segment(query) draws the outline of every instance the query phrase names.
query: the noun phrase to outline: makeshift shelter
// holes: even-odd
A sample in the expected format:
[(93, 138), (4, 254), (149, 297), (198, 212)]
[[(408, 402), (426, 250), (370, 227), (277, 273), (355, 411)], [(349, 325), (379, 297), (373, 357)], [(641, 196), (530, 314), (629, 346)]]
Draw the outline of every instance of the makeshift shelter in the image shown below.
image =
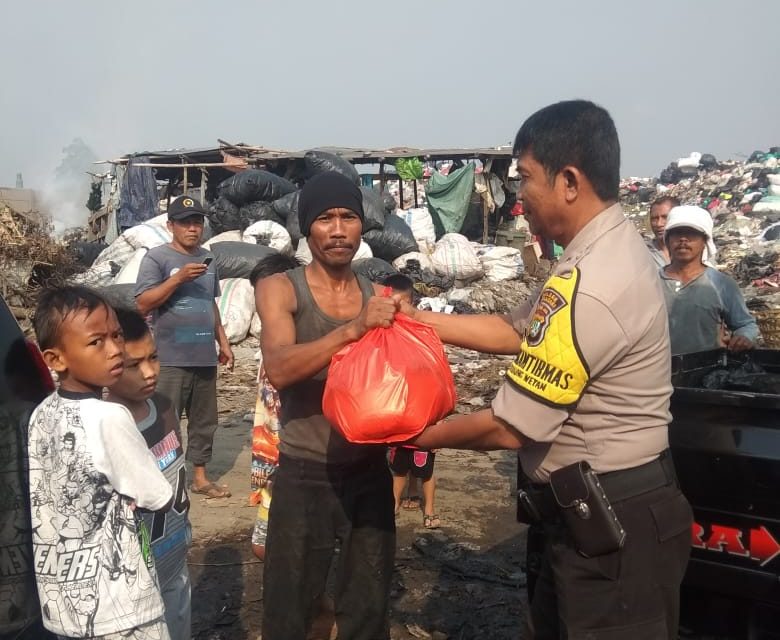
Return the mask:
[[(130, 172), (153, 171), (156, 183), (162, 186), (163, 198), (158, 208), (162, 211), (173, 196), (190, 193), (205, 203), (216, 199), (216, 186), (230, 176), (249, 168), (264, 169), (294, 182), (300, 182), (307, 173), (305, 157), (308, 150), (287, 151), (243, 144), (233, 144), (218, 139), (219, 147), (209, 148), (137, 152), (104, 162), (112, 165), (111, 190), (115, 197), (109, 197), (106, 206), (90, 218), (90, 228), (95, 239), (109, 239), (127, 225), (128, 220), (144, 221), (159, 213), (157, 208), (149, 206), (145, 218), (125, 200), (135, 195), (138, 201), (143, 201), (143, 193), (135, 192), (129, 182), (134, 179)], [(394, 170), (397, 160), (417, 158), (430, 166), (448, 162), (460, 163), (478, 161), (480, 166), (505, 181), (512, 159), (511, 146), (490, 148), (450, 149), (421, 149), (406, 147), (396, 147), (387, 149), (325, 147), (317, 149), (336, 155), (354, 165), (365, 182), (364, 186), (373, 186), (374, 181), (378, 181), (380, 191), (384, 191), (388, 183), (398, 182), (399, 206), (419, 206), (419, 201), (417, 180), (413, 180), (412, 196), (406, 202), (404, 195), (404, 179)], [(482, 233), (484, 243), (488, 238), (490, 203), (496, 200), (490, 194), (483, 199)]]

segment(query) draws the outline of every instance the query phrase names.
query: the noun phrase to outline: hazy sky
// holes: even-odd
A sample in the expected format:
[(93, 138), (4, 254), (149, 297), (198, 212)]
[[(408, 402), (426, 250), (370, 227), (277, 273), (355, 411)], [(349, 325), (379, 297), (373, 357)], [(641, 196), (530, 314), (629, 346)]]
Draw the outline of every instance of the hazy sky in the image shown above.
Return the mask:
[(550, 102), (576, 97), (591, 98), (609, 109), (616, 121), (623, 149), (622, 175), (656, 175), (670, 161), (695, 150), (727, 158), (780, 144), (780, 47), (777, 43), (780, 1), (629, 1), (483, 2), (455, 0), (311, 2), (234, 1), (30, 2), (3, 2), (2, 70), (0, 96), (0, 186), (13, 186), (17, 172), (23, 172), (26, 186), (35, 188), (46, 180), (61, 159), (61, 148), (81, 136), (102, 159), (138, 150), (216, 145), (217, 138), (288, 149), (318, 146), (490, 146), (510, 142), (525, 117)]

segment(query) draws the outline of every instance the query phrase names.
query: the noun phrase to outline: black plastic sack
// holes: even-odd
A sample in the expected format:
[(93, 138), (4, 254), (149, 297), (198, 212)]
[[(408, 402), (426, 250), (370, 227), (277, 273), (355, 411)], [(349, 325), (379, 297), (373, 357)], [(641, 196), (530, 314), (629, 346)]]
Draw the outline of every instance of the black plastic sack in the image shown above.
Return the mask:
[(718, 166), (718, 162), (715, 156), (711, 154), (706, 153), (701, 156), (700, 161), (700, 166), (705, 169), (713, 169)]
[(394, 213), (398, 208), (398, 204), (394, 196), (392, 196), (389, 192), (386, 191), (382, 194), (382, 198), (386, 215), (390, 215)]
[(675, 184), (679, 182), (681, 178), (681, 175), (677, 166), (676, 163), (672, 163), (665, 169), (661, 173), (659, 177), (659, 182), (666, 184)]
[(243, 242), (226, 241), (210, 245), (210, 250), (213, 254), (216, 268), (220, 279), (231, 278), (248, 278), (259, 261), (271, 255), (277, 255), (277, 251), (266, 246)]
[(380, 283), (387, 276), (399, 273), (393, 266), (384, 260), (375, 257), (352, 261), (352, 268), (353, 272), (367, 278), (375, 283)]
[(656, 189), (653, 187), (640, 187), (636, 193), (636, 200), (641, 203), (647, 203), (651, 201), (656, 193)]
[(768, 229), (763, 236), (764, 240), (771, 241), (775, 241), (780, 239), (780, 226), (775, 226)]
[(306, 167), (310, 176), (325, 172), (332, 171), (338, 172), (358, 184), (360, 183), (360, 178), (358, 173), (354, 166), (347, 160), (334, 154), (323, 151), (313, 150), (307, 152), (304, 157)]
[(416, 290), (424, 296), (435, 296), (444, 291), (451, 289), (454, 284), (454, 280), (451, 277), (437, 274), (431, 270), (422, 268), (420, 262), (415, 259), (409, 259), (404, 267), (400, 269), (400, 272), (410, 278), (414, 284)]
[(114, 308), (133, 311), (137, 311), (135, 295), (136, 284), (132, 283), (114, 284), (95, 290)]
[(271, 205), (276, 213), (281, 219), (286, 220), (292, 214), (298, 215), (297, 214), (300, 191), (298, 190), (285, 195), (281, 198), (274, 201)]
[(241, 230), (245, 229), (252, 224), (261, 220), (269, 220), (284, 226), (285, 222), (276, 212), (270, 203), (259, 201), (248, 203), (240, 207), (239, 214), (241, 221)]
[(217, 190), (219, 196), (223, 196), (239, 207), (249, 202), (260, 201), (271, 202), (298, 189), (293, 183), (277, 175), (267, 171), (255, 169), (248, 169), (230, 177), (218, 185)]
[(374, 256), (390, 262), (404, 254), (418, 251), (418, 246), (411, 229), (400, 217), (393, 214), (386, 217), (384, 228), (368, 231), (363, 234), (363, 238), (371, 248)]
[(220, 197), (211, 204), (209, 208), (209, 223), (214, 235), (228, 231), (241, 229), (241, 219), (239, 207), (238, 207), (224, 197)]
[(70, 244), (68, 248), (71, 253), (74, 257), (77, 264), (86, 267), (91, 267), (97, 257), (108, 245), (103, 242), (88, 242), (78, 241)]
[(289, 234), (290, 234), (293, 245), (296, 249), (299, 242), (303, 237), (300, 227), (297, 208), (295, 210), (290, 212), (286, 220), (285, 226)]
[(365, 217), (363, 225), (363, 232), (369, 231), (373, 229), (381, 229), (385, 223), (385, 207), (382, 196), (379, 192), (371, 188), (364, 187), (360, 187), (363, 197), (363, 205)]

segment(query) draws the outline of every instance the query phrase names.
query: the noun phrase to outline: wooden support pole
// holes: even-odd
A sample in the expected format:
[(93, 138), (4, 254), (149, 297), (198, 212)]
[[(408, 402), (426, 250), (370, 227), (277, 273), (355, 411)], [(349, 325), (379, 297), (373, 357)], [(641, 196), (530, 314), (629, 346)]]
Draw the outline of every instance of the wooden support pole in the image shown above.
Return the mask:
[(403, 209), (404, 207), (404, 198), (403, 181), (401, 177), (399, 175), (398, 179), (399, 187), (399, 198), (400, 208)]
[(416, 178), (413, 182), (414, 196), (414, 204), (415, 208), (419, 208), (418, 196), (417, 185), (417, 181)]
[(188, 166), (185, 165), (183, 168), (183, 195), (187, 195), (188, 191)]
[(482, 199), (483, 213), (483, 227), (482, 244), (488, 244), (489, 229), (488, 231), (489, 223), (489, 210), (487, 202), (487, 199), (483, 197)]
[(205, 200), (207, 181), (207, 171), (203, 168), (201, 168), (200, 195), (200, 200), (201, 204), (205, 206)]
[(384, 162), (380, 161), (379, 166), (380, 192), (384, 192), (385, 188), (385, 181)]

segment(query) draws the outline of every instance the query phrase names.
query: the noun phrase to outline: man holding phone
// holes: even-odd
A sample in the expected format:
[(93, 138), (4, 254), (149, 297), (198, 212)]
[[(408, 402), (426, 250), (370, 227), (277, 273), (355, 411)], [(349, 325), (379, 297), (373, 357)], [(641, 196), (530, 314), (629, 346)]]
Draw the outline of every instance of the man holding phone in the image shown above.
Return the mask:
[(225, 498), (231, 495), (227, 488), (209, 481), (205, 467), (211, 458), (214, 434), (218, 425), (216, 382), (218, 362), (232, 369), (234, 357), (225, 333), (215, 299), (220, 295), (219, 276), (211, 254), (200, 246), (203, 234), (206, 211), (197, 200), (188, 196), (182, 196), (171, 202), (168, 211), (168, 228), (172, 235), (171, 243), (150, 249), (141, 263), (135, 292), (138, 309), (144, 315), (151, 313), (161, 370), (157, 386), (158, 391), (170, 399), (179, 417), (185, 411), (188, 419), (188, 439), (186, 455), (193, 465), (194, 471), (190, 491), (212, 498)]

